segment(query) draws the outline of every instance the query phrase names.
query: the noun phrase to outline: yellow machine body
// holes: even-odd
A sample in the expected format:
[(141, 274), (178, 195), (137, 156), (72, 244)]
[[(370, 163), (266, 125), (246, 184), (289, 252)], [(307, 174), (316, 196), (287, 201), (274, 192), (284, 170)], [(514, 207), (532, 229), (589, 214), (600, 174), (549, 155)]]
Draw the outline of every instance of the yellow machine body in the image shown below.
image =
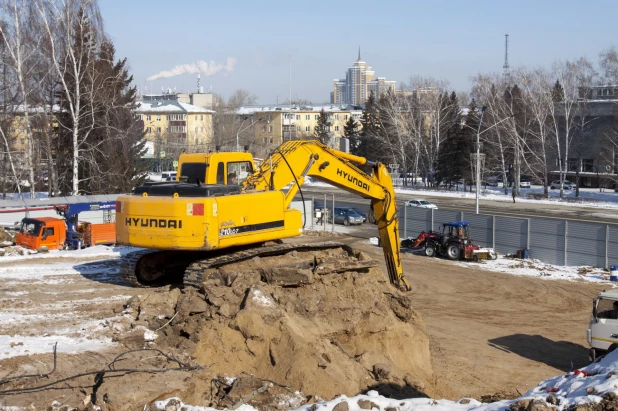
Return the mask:
[(141, 196), (119, 196), (116, 210), (117, 234), (117, 243), (146, 248), (192, 250), (209, 250), (262, 242), (302, 235), (302, 220), (300, 210), (284, 209), (284, 193), (276, 191), (247, 194), (236, 194), (208, 198)]
[[(317, 141), (309, 140), (283, 142), (256, 171), (250, 153), (236, 153), (183, 154), (180, 158), (176, 182), (158, 183), (136, 187), (133, 195), (119, 196), (116, 207), (117, 240), (119, 244), (162, 250), (212, 250), (282, 239), (302, 234), (303, 223), (300, 212), (289, 207), (307, 175), (332, 184), (346, 191), (371, 200), (371, 208), (375, 215), (391, 283), (402, 288), (409, 288), (404, 278), (400, 256), (400, 240), (394, 190), (388, 170), (380, 163), (372, 163), (361, 157), (335, 150)], [(362, 171), (354, 165), (371, 165), (371, 174)]]

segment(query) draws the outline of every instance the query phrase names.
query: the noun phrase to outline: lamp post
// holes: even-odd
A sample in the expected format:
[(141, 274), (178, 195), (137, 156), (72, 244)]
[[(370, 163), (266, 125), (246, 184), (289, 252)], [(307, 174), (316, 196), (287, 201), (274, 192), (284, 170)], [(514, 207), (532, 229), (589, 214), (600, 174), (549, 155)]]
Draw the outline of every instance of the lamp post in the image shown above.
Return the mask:
[(479, 208), (480, 186), (480, 135), (514, 116), (514, 115), (505, 118), (494, 124), (490, 127), (480, 132), (482, 121), (483, 115), (487, 108), (485, 105), (481, 109), (481, 115), (477, 131), (476, 148), (476, 214), (479, 214)]
[(247, 119), (249, 117), (245, 117), (242, 122), (238, 132), (237, 131), (236, 138), (236, 147), (237, 151), (240, 151), (239, 139), (239, 135), (244, 131), (245, 131), (253, 125), (258, 122), (264, 119), (263, 117), (256, 120), (243, 129), (242, 130), (242, 126)]
[(479, 208), (480, 186), (480, 130), (484, 113), (487, 107), (482, 105), (481, 111), (481, 115), (477, 131), (476, 148), (476, 214), (479, 214)]

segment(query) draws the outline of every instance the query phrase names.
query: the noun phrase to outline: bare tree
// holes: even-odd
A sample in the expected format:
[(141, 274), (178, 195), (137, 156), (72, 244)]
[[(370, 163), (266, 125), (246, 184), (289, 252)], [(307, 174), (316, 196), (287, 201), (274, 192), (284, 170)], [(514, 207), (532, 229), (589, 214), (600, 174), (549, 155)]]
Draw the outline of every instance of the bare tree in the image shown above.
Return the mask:
[(35, 184), (33, 149), (34, 143), (31, 120), (31, 101), (33, 90), (37, 88), (32, 75), (37, 63), (37, 51), (40, 39), (36, 29), (37, 24), (35, 11), (32, 2), (25, 0), (2, 0), (0, 7), (2, 14), (2, 21), (0, 21), (0, 34), (4, 43), (5, 57), (14, 71), (19, 95), (19, 102), (23, 109), (24, 126), (26, 133), (27, 147), (25, 156), (31, 195), (34, 196)]
[(94, 129), (94, 109), (91, 103), (99, 90), (95, 90), (96, 83), (93, 79), (94, 65), (94, 54), (101, 40), (102, 30), (102, 21), (96, 0), (37, 0), (37, 7), (45, 32), (51, 65), (59, 78), (62, 105), (68, 117), (64, 119), (59, 118), (59, 126), (70, 134), (72, 143), (71, 156), (71, 192), (75, 195), (79, 193), (81, 154), (85, 143)]

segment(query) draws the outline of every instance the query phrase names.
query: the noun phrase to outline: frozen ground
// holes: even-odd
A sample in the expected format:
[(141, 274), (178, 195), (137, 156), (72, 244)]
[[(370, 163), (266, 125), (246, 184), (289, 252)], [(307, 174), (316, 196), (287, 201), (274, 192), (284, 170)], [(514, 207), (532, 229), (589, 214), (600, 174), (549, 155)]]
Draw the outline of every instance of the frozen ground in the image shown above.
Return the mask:
[(126, 247), (97, 246), (88, 249), (71, 251), (54, 251), (42, 254), (32, 254), (0, 257), (0, 359), (23, 355), (51, 352), (54, 343), (58, 342), (58, 352), (71, 353), (100, 350), (113, 344), (108, 335), (106, 325), (114, 314), (110, 307), (120, 305), (130, 297), (130, 288), (124, 293), (109, 289), (111, 284), (117, 284), (119, 280), (117, 276), (119, 264), (118, 257), (133, 249)]
[[(371, 408), (384, 411), (390, 408), (402, 411), (446, 411), (450, 410), (485, 411), (507, 411), (511, 405), (518, 403), (525, 406), (521, 409), (547, 409), (566, 410), (573, 406), (586, 403), (599, 403), (612, 394), (618, 394), (618, 349), (598, 362), (578, 370), (547, 379), (520, 397), (513, 400), (507, 400), (490, 403), (482, 403), (474, 399), (465, 398), (455, 401), (423, 398), (405, 399), (401, 400), (386, 398), (380, 395), (375, 391), (370, 391), (365, 394), (352, 397), (340, 396), (330, 401), (301, 406), (295, 411), (308, 411), (312, 410), (329, 411), (344, 409), (351, 411), (358, 411)], [(193, 411), (214, 411), (213, 407), (187, 406), (182, 410)], [(167, 405), (172, 402), (172, 398), (161, 401), (157, 401), (154, 406), (159, 410), (165, 410)], [(257, 410), (251, 406), (243, 405), (238, 410), (248, 411)], [(531, 407), (527, 402), (536, 402), (540, 408)], [(178, 399), (174, 398), (174, 402), (182, 404)], [(555, 408), (543, 408), (548, 407), (553, 403)], [(345, 402), (347, 406), (337, 406)]]

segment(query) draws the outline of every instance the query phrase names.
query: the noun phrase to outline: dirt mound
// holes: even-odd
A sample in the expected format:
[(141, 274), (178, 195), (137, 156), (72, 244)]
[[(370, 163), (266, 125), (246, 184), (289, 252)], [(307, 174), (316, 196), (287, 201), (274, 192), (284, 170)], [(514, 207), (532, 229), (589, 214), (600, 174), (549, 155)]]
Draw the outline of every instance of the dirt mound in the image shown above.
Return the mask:
[[(329, 399), (338, 394), (354, 395), (370, 388), (381, 390), (391, 396), (411, 396), (432, 395), (435, 383), (430, 360), (428, 340), (423, 321), (411, 307), (411, 298), (398, 292), (388, 283), (387, 276), (377, 268), (375, 262), (361, 252), (351, 256), (344, 249), (339, 248), (320, 252), (292, 252), (282, 256), (258, 258), (207, 272), (200, 288), (162, 289), (145, 297), (133, 297), (126, 306), (134, 319), (129, 328), (136, 330), (135, 345), (144, 344), (144, 331), (139, 325), (150, 330), (157, 330), (153, 346), (190, 354), (199, 364), (209, 367), (185, 391), (177, 393), (186, 403), (203, 404), (205, 398), (210, 398), (210, 380), (216, 377), (250, 375), (273, 381), (309, 396)], [(131, 340), (125, 337), (124, 343), (129, 346)]]

